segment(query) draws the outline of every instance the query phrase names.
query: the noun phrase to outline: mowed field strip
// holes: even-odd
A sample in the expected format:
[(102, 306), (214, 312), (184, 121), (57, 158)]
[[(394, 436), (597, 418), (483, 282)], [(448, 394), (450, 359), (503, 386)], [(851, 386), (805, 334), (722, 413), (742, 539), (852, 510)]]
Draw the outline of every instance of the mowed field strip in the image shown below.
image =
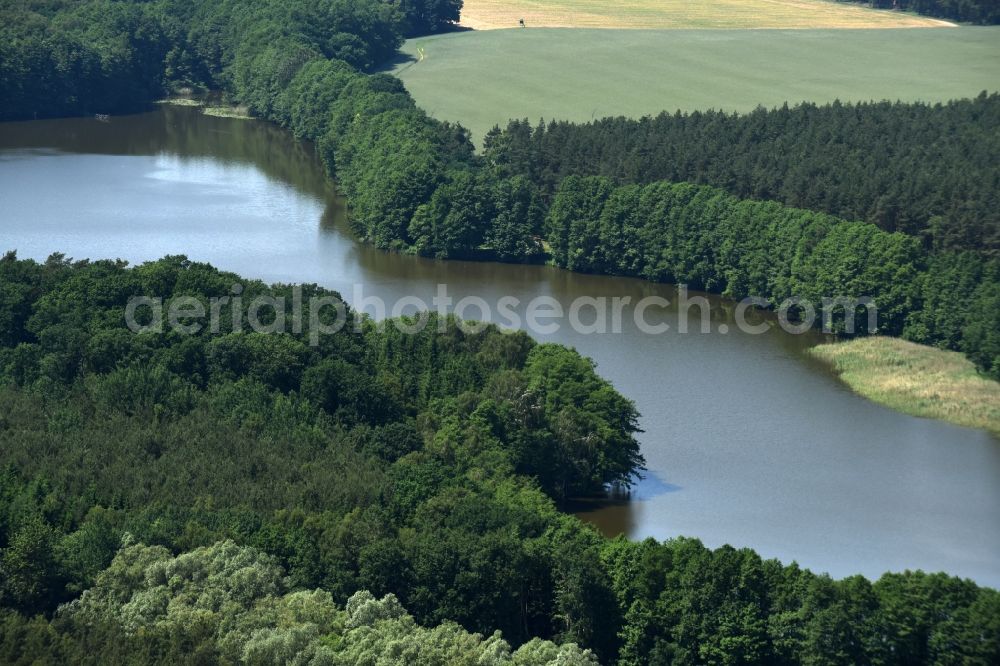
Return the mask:
[(471, 130), (477, 143), (493, 125), (515, 118), (585, 121), (610, 116), (639, 116), (668, 112), (714, 109), (742, 111), (802, 102), (893, 100), (939, 102), (1000, 90), (1000, 27), (963, 27), (937, 30), (606, 30), (537, 28), (466, 32), (409, 40), (403, 47), (404, 54), (389, 69), (401, 78), (420, 106), (437, 118), (460, 122)]
[(938, 27), (952, 23), (906, 13), (871, 9), (861, 5), (839, 3), (828, 0), (504, 0), (464, 0), (461, 24), (479, 30), (515, 27), (522, 17), (529, 27), (642, 28), (859, 28)]

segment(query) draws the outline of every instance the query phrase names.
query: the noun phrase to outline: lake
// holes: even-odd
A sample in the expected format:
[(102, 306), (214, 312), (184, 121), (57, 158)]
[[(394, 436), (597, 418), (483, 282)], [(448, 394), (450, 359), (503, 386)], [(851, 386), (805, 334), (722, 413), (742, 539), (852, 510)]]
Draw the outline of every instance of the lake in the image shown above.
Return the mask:
[[(581, 515), (609, 534), (624, 533), (633, 538), (691, 535), (714, 547), (727, 543), (839, 577), (859, 573), (873, 578), (888, 570), (941, 570), (1000, 588), (1000, 441), (982, 432), (900, 414), (855, 396), (823, 367), (805, 357), (802, 351), (823, 339), (818, 334), (790, 335), (763, 317), (768, 332), (753, 336), (735, 327), (733, 302), (711, 296), (710, 331), (681, 333), (676, 288), (632, 279), (574, 274), (550, 267), (438, 261), (382, 252), (359, 243), (345, 227), (343, 202), (336, 196), (310, 146), (267, 123), (208, 117), (191, 108), (165, 107), (149, 113), (100, 121), (87, 118), (0, 124), (0, 252), (16, 248), (20, 257), (43, 260), (54, 251), (76, 258), (121, 258), (136, 263), (176, 253), (267, 282), (314, 282), (341, 292), (350, 303), (375, 296), (391, 304), (406, 296), (429, 303), (443, 283), (454, 300), (476, 295), (492, 305), (505, 295), (520, 299), (519, 313), (536, 296), (553, 297), (567, 309), (577, 297), (632, 299), (623, 309), (621, 333), (575, 332), (567, 323), (538, 339), (571, 345), (597, 362), (599, 372), (636, 403), (642, 415), (640, 440), (649, 469), (628, 502), (581, 508)], [(633, 305), (649, 295), (668, 299), (673, 305), (646, 309), (644, 322), (670, 325), (669, 332), (653, 334), (639, 330)]]

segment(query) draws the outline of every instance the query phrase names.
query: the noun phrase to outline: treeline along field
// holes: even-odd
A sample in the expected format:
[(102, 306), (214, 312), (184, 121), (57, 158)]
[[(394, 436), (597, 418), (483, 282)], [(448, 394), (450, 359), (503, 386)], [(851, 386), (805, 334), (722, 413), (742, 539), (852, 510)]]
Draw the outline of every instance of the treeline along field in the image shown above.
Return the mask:
[(605, 175), (617, 185), (660, 181), (689, 182), (719, 187), (738, 197), (772, 200), (849, 219), (869, 222), (888, 232), (900, 231), (920, 238), (925, 248), (936, 250), (978, 250), (989, 256), (1000, 256), (1000, 160), (1000, 94), (983, 95), (941, 105), (882, 103), (785, 106), (739, 114), (712, 111), (658, 115), (641, 119), (609, 118), (586, 123), (510, 121), (502, 131), (495, 127), (484, 139), (484, 158), (506, 175), (524, 175), (539, 186), (548, 201), (567, 175)]
[[(159, 293), (166, 309), (188, 296), (202, 302), (241, 283), (244, 308), (257, 296), (291, 297), (292, 286), (261, 284), (174, 256), (131, 269), (115, 262), (22, 261), (9, 254), (0, 260), (3, 293), (0, 348), (0, 659), (5, 663), (207, 662), (353, 664), (380, 656), (392, 663), (473, 663), (592, 664), (592, 658), (573, 645), (558, 647), (534, 637), (591, 648), (604, 663), (632, 664), (737, 660), (747, 663), (933, 663), (958, 658), (985, 665), (1000, 657), (1000, 592), (942, 574), (887, 574), (874, 583), (857, 576), (840, 581), (728, 547), (710, 551), (694, 540), (646, 541), (609, 540), (557, 508), (558, 498), (630, 476), (638, 462), (633, 406), (596, 375), (592, 364), (571, 350), (492, 328), (468, 335), (453, 323), (442, 335), (433, 320), (421, 335), (402, 334), (393, 326), (348, 326), (310, 346), (308, 331), (294, 334), (291, 310), (282, 315), (286, 333), (249, 333), (231, 325), (233, 301), (222, 305), (219, 331), (132, 333), (120, 316), (131, 294)], [(302, 303), (333, 294), (305, 284)]]

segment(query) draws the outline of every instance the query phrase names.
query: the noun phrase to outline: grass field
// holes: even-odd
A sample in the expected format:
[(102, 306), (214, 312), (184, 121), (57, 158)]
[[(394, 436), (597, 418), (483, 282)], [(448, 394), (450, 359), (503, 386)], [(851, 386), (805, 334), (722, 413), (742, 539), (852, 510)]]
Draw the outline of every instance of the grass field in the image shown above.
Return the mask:
[(736, 111), (803, 101), (870, 100), (945, 101), (1000, 89), (1000, 28), (963, 27), (935, 30), (606, 30), (537, 28), (463, 32), (410, 40), (403, 46), (404, 55), (389, 67), (404, 82), (419, 104), (437, 118), (458, 121), (472, 130), (476, 141), (495, 123), (503, 124), (510, 118), (586, 120), (614, 115), (639, 116), (677, 110), (691, 111), (715, 108)]
[(1000, 437), (1000, 383), (979, 376), (971, 362), (958, 352), (944, 351), (895, 338), (876, 336), (816, 347), (809, 351), (814, 356), (831, 364), (843, 380), (855, 391), (865, 397), (897, 410), (917, 416), (942, 419), (959, 425), (985, 429)]
[(952, 24), (946, 22), (905, 13), (875, 10), (854, 4), (844, 4), (823, 0), (622, 0), (613, 2), (606, 0), (464, 0), (461, 24), (479, 30), (517, 27), (519, 18), (524, 18), (528, 27), (641, 28), (862, 28), (933, 27)]

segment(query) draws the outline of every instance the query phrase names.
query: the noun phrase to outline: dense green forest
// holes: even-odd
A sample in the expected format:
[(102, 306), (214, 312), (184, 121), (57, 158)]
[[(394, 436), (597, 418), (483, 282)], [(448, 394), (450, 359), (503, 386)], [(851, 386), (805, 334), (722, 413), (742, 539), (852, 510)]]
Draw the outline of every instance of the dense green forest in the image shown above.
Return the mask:
[[(690, 539), (638, 543), (607, 539), (559, 509), (565, 499), (628, 483), (641, 468), (634, 406), (595, 374), (593, 364), (570, 350), (492, 329), (473, 335), (454, 325), (413, 336), (369, 322), (308, 344), (307, 333), (131, 333), (121, 318), (130, 295), (207, 298), (243, 288), (241, 298), (294, 295), (294, 287), (256, 283), (175, 257), (131, 269), (114, 262), (21, 261), (8, 254), (0, 262), (0, 657), (3, 663), (361, 663), (590, 663), (592, 655), (607, 663), (995, 663), (1000, 661), (1000, 593), (942, 574), (905, 573), (838, 581), (727, 546), (713, 551)], [(476, 154), (464, 128), (428, 118), (393, 77), (366, 73), (393, 53), (405, 34), (438, 29), (454, 21), (456, 3), (359, 0), (155, 0), (148, 2), (9, 0), (0, 4), (0, 119), (133, 110), (171, 89), (218, 89), (315, 144), (350, 201), (355, 229), (376, 245), (440, 256), (474, 255), (524, 262), (545, 256), (576, 269), (691, 281), (726, 293), (876, 295), (892, 332), (967, 351), (983, 369), (1000, 373), (1000, 292), (994, 255), (944, 238), (978, 233), (973, 224), (952, 226), (948, 208), (926, 238), (774, 203), (741, 200), (723, 188), (654, 182), (596, 171), (549, 176), (522, 169), (515, 152), (534, 150), (533, 132), (515, 141), (519, 128), (493, 135), (485, 157)], [(954, 166), (955, 153), (943, 148), (926, 159)], [(971, 101), (996, 116), (996, 96)], [(910, 105), (898, 113), (951, 113)], [(305, 297), (333, 295), (313, 285), (303, 287)]]
[[(592, 363), (566, 348), (536, 344), (524, 334), (464, 334), (457, 325), (440, 334), (433, 323), (422, 335), (403, 334), (394, 327), (350, 326), (310, 347), (308, 333), (285, 335), (231, 331), (233, 303), (221, 310), (223, 329), (187, 336), (175, 332), (132, 334), (121, 317), (129, 295), (155, 293), (171, 300), (231, 293), (232, 284), (243, 284), (243, 304), (260, 295), (292, 295), (290, 286), (265, 287), (176, 257), (131, 270), (111, 261), (70, 265), (58, 258), (41, 265), (7, 256), (0, 265), (3, 290), (0, 413), (0, 458), (4, 466), (0, 495), (0, 595), (5, 606), (29, 615), (50, 612), (92, 585), (117, 551), (122, 535), (182, 551), (229, 538), (280, 557), (292, 587), (327, 589), (341, 604), (358, 589), (394, 594), (423, 622), (454, 620), (488, 635), (497, 628), (519, 644), (533, 635), (563, 635), (612, 649), (614, 625), (601, 622), (602, 605), (588, 599), (600, 538), (579, 522), (556, 511), (556, 499), (599, 491), (607, 484), (628, 483), (642, 462), (635, 439), (635, 408), (595, 374)], [(306, 285), (303, 300), (326, 293)]]
[[(358, 663), (381, 654), (390, 663), (591, 663), (586, 648), (606, 663), (946, 663), (994, 663), (1000, 656), (1000, 593), (942, 574), (888, 574), (874, 584), (857, 576), (840, 582), (729, 547), (713, 551), (690, 539), (636, 542), (603, 539), (594, 529), (557, 510), (563, 498), (629, 480), (639, 466), (634, 407), (595, 374), (592, 363), (564, 347), (538, 344), (522, 333), (466, 333), (457, 325), (412, 336), (368, 320), (309, 343), (309, 330), (294, 333), (294, 312), (284, 313), (287, 333), (241, 333), (245, 307), (257, 296), (294, 296), (291, 285), (268, 286), (174, 257), (130, 269), (117, 262), (23, 261), (9, 254), (0, 261), (0, 598), (0, 660), (4, 663)], [(241, 302), (222, 305), (219, 331), (132, 333), (121, 316), (130, 296), (157, 293), (170, 303), (232, 293), (242, 284)], [(306, 284), (302, 320), (310, 321), (309, 298), (335, 295)]]
[(791, 206), (821, 211), (846, 219), (868, 221), (889, 232), (899, 231), (919, 237), (928, 250), (979, 250), (993, 256), (1000, 256), (1000, 162), (1000, 95), (983, 93), (976, 98), (936, 105), (891, 103), (832, 104), (823, 106), (808, 104), (736, 114), (714, 111), (668, 114), (638, 119), (610, 118), (583, 124), (552, 122), (531, 127), (527, 121), (513, 121), (502, 131), (495, 129), (485, 139), (485, 158), (505, 175), (527, 175), (549, 199), (567, 175), (597, 175), (609, 177), (617, 184), (645, 184), (658, 181), (689, 182), (719, 187), (738, 197), (778, 201)]
[(407, 35), (443, 30), (457, 22), (461, 0), (401, 0), (395, 3), (372, 0), (203, 0), (195, 3), (185, 0), (122, 1), (112, 0), (2, 0), (0, 10), (0, 119), (42, 118), (87, 113), (119, 113), (139, 110), (171, 89), (190, 87), (232, 90), (240, 75), (233, 63), (242, 55), (241, 66), (262, 65), (265, 58), (283, 57), (282, 87), (301, 65), (313, 58), (334, 59), (365, 70), (390, 58)]
[[(378, 600), (366, 590), (355, 593), (341, 607), (326, 590), (291, 590), (289, 581), (277, 560), (254, 548), (238, 546), (227, 540), (174, 557), (165, 547), (132, 544), (127, 536), (125, 545), (82, 597), (62, 609), (52, 625), (40, 617), (30, 621), (8, 614), (0, 616), (0, 636), (10, 639), (0, 646), (4, 664), (30, 663), (33, 658), (61, 664), (153, 664), (218, 663), (341, 665), (405, 663), (440, 666), (492, 664), (518, 666), (541, 665), (593, 666), (598, 663), (592, 652), (571, 644), (560, 646), (535, 638), (513, 651), (498, 632), (488, 637), (468, 632), (450, 621), (429, 629), (418, 625), (391, 593)], [(17, 639), (26, 647), (15, 649)]]
[(994, 25), (1000, 23), (1000, 5), (994, 0), (836, 0), (840, 2), (853, 2), (863, 4), (880, 9), (896, 9), (906, 11), (912, 11), (923, 15), (966, 23), (986, 25)]

